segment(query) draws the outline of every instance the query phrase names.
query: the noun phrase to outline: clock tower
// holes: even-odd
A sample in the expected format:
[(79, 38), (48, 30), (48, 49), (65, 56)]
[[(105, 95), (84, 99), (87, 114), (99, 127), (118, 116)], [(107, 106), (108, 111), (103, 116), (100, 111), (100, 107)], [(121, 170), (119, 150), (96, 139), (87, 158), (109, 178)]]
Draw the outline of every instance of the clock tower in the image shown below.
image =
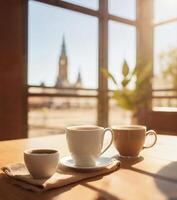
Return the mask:
[(67, 87), (69, 86), (68, 77), (68, 59), (66, 53), (65, 39), (63, 35), (62, 47), (60, 56), (59, 61), (59, 68), (56, 84), (55, 86), (58, 87)]

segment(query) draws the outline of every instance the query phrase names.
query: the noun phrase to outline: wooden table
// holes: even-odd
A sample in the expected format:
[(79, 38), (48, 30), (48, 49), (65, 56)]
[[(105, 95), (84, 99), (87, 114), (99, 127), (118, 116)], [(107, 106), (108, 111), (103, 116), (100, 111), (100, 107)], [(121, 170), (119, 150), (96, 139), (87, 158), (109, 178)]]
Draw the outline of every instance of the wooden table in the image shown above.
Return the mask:
[[(111, 174), (98, 179), (93, 178), (87, 181), (83, 181), (78, 184), (53, 190), (43, 193), (34, 193), (20, 188), (20, 187), (10, 184), (9, 180), (2, 174), (0, 174), (0, 199), (3, 200), (55, 200), (61, 199), (68, 200), (92, 200), (90, 199), (99, 200), (111, 199), (114, 200), (119, 199), (144, 200), (148, 199), (153, 200), (158, 200), (169, 199), (173, 200), (177, 199), (177, 136), (159, 136), (157, 145), (150, 149), (142, 150), (140, 159), (136, 161), (123, 161), (120, 169), (117, 171)], [(50, 147), (58, 149), (61, 157), (67, 155), (68, 151), (65, 138), (65, 135), (58, 135), (54, 136), (50, 136), (38, 138), (16, 140), (0, 142), (0, 167), (10, 163), (23, 161), (23, 150), (27, 148), (40, 147)], [(113, 146), (112, 146), (106, 154), (110, 156), (116, 155), (117, 153)]]

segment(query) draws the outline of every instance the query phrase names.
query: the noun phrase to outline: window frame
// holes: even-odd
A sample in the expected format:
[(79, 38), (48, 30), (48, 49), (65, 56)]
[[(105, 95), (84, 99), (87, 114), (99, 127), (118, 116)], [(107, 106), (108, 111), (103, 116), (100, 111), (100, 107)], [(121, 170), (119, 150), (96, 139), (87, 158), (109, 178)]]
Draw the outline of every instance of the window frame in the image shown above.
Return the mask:
[[(154, 0), (136, 0), (136, 19), (134, 20), (124, 18), (114, 15), (110, 14), (108, 10), (108, 0), (99, 0), (99, 6), (98, 10), (91, 9), (86, 7), (70, 3), (64, 1), (42, 0), (32, 0), (38, 2), (70, 10), (98, 18), (98, 52), (98, 84), (97, 95), (93, 96), (97, 98), (97, 124), (104, 127), (108, 126), (109, 112), (109, 98), (108, 81), (106, 77), (101, 73), (101, 68), (108, 69), (108, 24), (109, 20), (129, 25), (134, 26), (136, 30), (136, 60), (140, 59), (153, 65), (153, 61), (154, 57), (153, 53), (154, 43), (154, 28), (163, 24), (172, 22), (177, 21), (177, 18), (172, 19), (155, 23), (153, 23), (153, 10)], [(151, 116), (154, 112), (158, 120), (157, 112), (152, 110), (152, 103), (141, 111), (138, 116), (138, 122), (141, 124), (146, 124), (150, 129), (155, 127), (151, 126), (153, 117)], [(33, 95), (33, 94), (28, 93), (28, 96)], [(86, 96), (87, 98), (90, 96)], [(33, 1), (29, 0), (27, 1)], [(153, 95), (153, 89), (152, 92)]]
[[(101, 68), (108, 69), (108, 24), (109, 20), (110, 20), (137, 27), (137, 21), (124, 18), (115, 15), (109, 14), (108, 7), (108, 0), (99, 0), (99, 6), (98, 10), (91, 9), (86, 7), (63, 1), (43, 0), (27, 0), (30, 1), (34, 1), (58, 7), (77, 12), (91, 16), (97, 17), (99, 22), (98, 25), (98, 58), (98, 83), (97, 96), (96, 94), (97, 100), (97, 124), (104, 127), (108, 126), (109, 112), (108, 113), (109, 107), (109, 101), (108, 86), (108, 82), (107, 78), (105, 78), (101, 72)], [(36, 96), (36, 94), (30, 93), (28, 91), (28, 96)], [(34, 86), (29, 86), (29, 89)], [(46, 96), (43, 94), (41, 94), (41, 96)], [(56, 96), (58, 96), (57, 93)], [(90, 96), (85, 96), (88, 97)]]

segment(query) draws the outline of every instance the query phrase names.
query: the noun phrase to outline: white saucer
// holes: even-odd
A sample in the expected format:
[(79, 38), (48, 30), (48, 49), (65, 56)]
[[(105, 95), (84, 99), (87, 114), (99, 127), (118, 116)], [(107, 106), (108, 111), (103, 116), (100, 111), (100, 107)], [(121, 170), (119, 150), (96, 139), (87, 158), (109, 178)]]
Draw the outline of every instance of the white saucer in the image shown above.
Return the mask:
[(75, 165), (74, 160), (69, 156), (65, 157), (63, 157), (60, 161), (61, 164), (67, 167), (75, 169), (81, 169), (92, 170), (96, 170), (101, 169), (109, 165), (113, 162), (113, 159), (108, 157), (101, 157), (96, 161), (96, 165), (94, 166), (90, 166), (86, 167), (88, 166), (84, 167)]

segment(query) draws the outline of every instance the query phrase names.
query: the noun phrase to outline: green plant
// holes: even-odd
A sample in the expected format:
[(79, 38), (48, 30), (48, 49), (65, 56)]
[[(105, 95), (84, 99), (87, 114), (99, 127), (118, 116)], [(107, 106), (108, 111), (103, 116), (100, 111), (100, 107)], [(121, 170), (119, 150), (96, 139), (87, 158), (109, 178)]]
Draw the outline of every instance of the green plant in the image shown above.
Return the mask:
[(131, 71), (126, 61), (125, 59), (122, 68), (122, 72), (123, 78), (121, 81), (120, 86), (118, 83), (115, 78), (111, 73), (106, 70), (102, 70), (103, 74), (112, 80), (114, 84), (117, 88), (113, 93), (113, 99), (115, 99), (117, 103), (117, 105), (123, 108), (131, 111), (135, 114), (138, 110), (141, 107), (148, 104), (150, 102), (151, 98), (151, 89), (152, 69), (151, 64), (145, 64), (142, 62), (138, 62), (134, 69)]

